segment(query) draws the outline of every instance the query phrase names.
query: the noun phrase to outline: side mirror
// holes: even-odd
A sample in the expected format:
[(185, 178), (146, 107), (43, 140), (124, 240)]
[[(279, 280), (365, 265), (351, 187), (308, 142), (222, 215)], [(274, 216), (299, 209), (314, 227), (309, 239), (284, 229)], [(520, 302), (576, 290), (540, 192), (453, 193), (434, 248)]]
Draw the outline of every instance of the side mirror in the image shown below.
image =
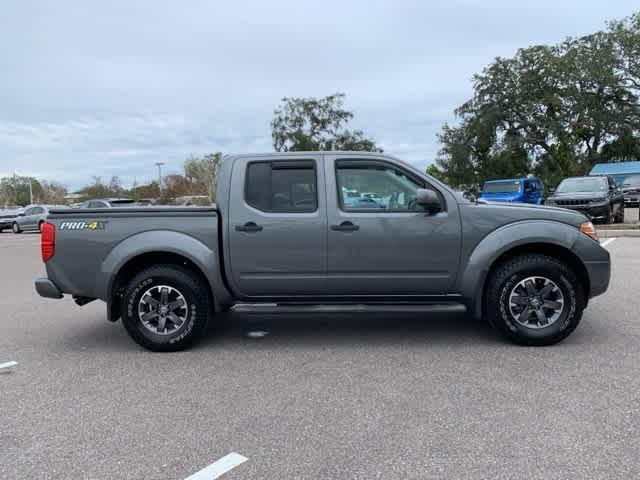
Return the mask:
[(416, 202), (420, 205), (424, 206), (428, 211), (432, 212), (441, 210), (442, 207), (439, 196), (433, 190), (427, 189), (418, 189), (416, 193)]

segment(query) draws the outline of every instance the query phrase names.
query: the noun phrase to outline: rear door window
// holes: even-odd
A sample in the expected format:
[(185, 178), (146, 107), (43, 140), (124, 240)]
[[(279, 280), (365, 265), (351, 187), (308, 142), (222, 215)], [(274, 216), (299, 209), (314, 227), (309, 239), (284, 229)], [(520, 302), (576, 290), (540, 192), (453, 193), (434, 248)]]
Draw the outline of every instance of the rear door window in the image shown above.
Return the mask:
[(317, 210), (317, 179), (315, 161), (301, 161), (284, 161), (252, 162), (248, 164), (247, 168), (245, 190), (245, 200), (250, 206), (265, 212), (288, 213), (296, 213), (313, 212)]

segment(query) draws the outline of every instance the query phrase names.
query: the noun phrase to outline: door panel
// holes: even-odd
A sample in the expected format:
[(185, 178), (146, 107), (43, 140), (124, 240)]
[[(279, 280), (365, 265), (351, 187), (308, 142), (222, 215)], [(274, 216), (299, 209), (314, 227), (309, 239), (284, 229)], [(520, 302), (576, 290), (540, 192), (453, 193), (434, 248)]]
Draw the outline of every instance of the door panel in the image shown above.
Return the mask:
[(228, 229), (231, 281), (242, 296), (320, 295), (324, 292), (326, 285), (326, 273), (327, 221), (324, 188), (324, 174), (320, 155), (313, 157), (305, 156), (300, 160), (291, 160), (291, 156), (280, 159), (270, 157), (268, 162), (239, 157), (233, 165), (232, 184), (230, 188)]
[[(459, 216), (456, 200), (447, 192), (434, 189), (440, 196), (445, 207), (443, 211), (433, 214), (425, 211), (414, 202), (416, 188), (433, 188), (414, 173), (403, 168), (402, 164), (379, 160), (353, 161), (329, 155), (325, 157), (325, 176), (335, 180), (327, 183), (328, 239), (328, 292), (335, 295), (435, 295), (447, 293), (454, 282), (458, 265), (461, 238)], [(339, 228), (351, 225), (349, 229)]]

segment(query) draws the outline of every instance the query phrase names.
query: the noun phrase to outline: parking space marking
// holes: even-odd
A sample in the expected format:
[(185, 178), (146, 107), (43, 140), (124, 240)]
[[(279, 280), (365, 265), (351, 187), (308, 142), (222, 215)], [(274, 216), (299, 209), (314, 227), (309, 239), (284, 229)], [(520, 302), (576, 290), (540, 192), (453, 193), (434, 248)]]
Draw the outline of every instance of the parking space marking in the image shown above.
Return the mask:
[(3, 369), (12, 367), (17, 365), (19, 363), (15, 361), (10, 361), (8, 362), (7, 362), (0, 364), (0, 369)]
[(601, 241), (601, 246), (604, 247), (605, 247), (617, 239), (617, 237), (615, 238), (610, 238), (603, 241)]
[(227, 472), (248, 460), (248, 458), (234, 452), (229, 454), (192, 475), (186, 478), (185, 480), (215, 480)]

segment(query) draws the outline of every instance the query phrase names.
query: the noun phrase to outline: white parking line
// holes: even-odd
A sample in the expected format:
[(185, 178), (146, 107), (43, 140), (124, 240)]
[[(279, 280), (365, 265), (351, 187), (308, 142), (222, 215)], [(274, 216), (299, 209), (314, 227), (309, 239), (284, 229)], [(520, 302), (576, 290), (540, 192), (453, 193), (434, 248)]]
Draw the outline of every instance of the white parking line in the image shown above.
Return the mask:
[(208, 466), (185, 479), (186, 480), (215, 480), (227, 472), (248, 460), (249, 459), (237, 453), (234, 452), (229, 454)]
[(617, 237), (615, 238), (610, 238), (600, 242), (602, 247), (605, 247), (617, 239)]
[(0, 369), (3, 369), (12, 367), (18, 364), (16, 361), (11, 361), (4, 363), (0, 364)]

